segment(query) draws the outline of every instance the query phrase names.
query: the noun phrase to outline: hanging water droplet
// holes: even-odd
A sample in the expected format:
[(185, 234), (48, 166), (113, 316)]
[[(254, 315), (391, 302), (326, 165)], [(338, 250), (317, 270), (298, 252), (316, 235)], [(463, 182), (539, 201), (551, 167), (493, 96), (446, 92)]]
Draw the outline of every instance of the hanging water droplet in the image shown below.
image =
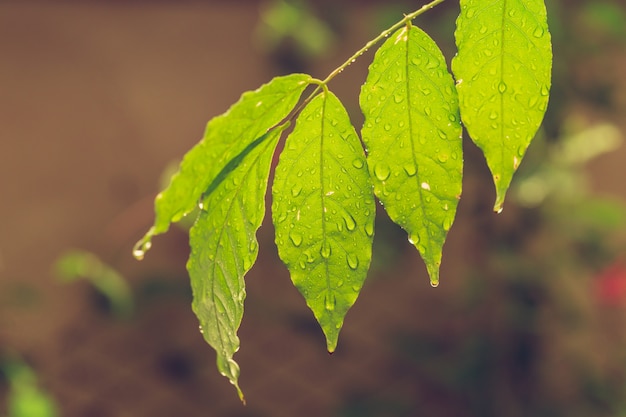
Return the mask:
[(323, 258), (327, 259), (330, 257), (332, 250), (331, 251), (331, 246), (329, 242), (326, 241), (322, 243), (322, 247), (321, 248), (320, 253)]
[(390, 174), (390, 171), (388, 166), (384, 164), (379, 164), (374, 167), (374, 173), (377, 179), (381, 181), (384, 181), (389, 178)]
[(250, 269), (252, 265), (252, 260), (247, 257), (246, 256), (243, 260), (243, 267), (246, 271)]
[(356, 228), (356, 223), (352, 215), (348, 213), (346, 213), (343, 218), (346, 226), (347, 230), (352, 231)]
[(133, 249), (133, 256), (138, 260), (142, 260), (145, 255), (145, 254), (151, 247), (152, 243), (149, 239), (145, 241), (141, 241), (137, 243)]
[(414, 176), (416, 173), (416, 168), (414, 164), (406, 164), (404, 167), (404, 169), (407, 175), (410, 176)]
[(452, 225), (453, 219), (449, 217), (446, 217), (444, 220), (443, 225), (442, 225), (444, 230), (447, 231), (449, 231)]
[(293, 244), (297, 247), (301, 245), (302, 241), (302, 235), (299, 233), (295, 231), (291, 231), (289, 235), (290, 238)]
[(254, 239), (250, 241), (249, 246), (248, 248), (250, 252), (255, 252), (258, 248), (258, 244), (256, 240), (257, 239)]
[(348, 254), (346, 258), (348, 265), (352, 270), (356, 270), (358, 268), (359, 262), (358, 257), (354, 254)]
[(325, 296), (325, 308), (330, 311), (334, 311), (336, 304), (336, 297), (335, 295), (331, 293), (332, 294), (327, 293)]

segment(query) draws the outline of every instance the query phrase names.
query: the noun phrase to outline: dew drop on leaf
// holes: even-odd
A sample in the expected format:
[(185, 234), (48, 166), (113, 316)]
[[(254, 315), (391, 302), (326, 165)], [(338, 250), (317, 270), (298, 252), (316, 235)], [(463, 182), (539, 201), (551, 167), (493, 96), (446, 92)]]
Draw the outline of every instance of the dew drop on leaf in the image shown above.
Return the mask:
[(363, 160), (361, 159), (354, 159), (352, 163), (352, 164), (355, 168), (359, 169), (363, 168), (364, 164)]
[(329, 294), (328, 292), (325, 296), (325, 308), (330, 311), (332, 311), (335, 309), (336, 303), (336, 298), (334, 294)]
[(356, 224), (354, 219), (352, 215), (348, 213), (346, 213), (344, 217), (344, 220), (347, 230), (352, 231), (356, 228)]
[(291, 231), (293, 232), (290, 232), (289, 236), (293, 244), (297, 247), (301, 245), (302, 241), (302, 235), (299, 233), (295, 231)]
[(388, 166), (384, 164), (379, 164), (374, 167), (374, 173), (377, 179), (381, 181), (384, 181), (388, 179), (390, 175), (390, 171)]
[(320, 252), (320, 253), (323, 258), (328, 259), (331, 255), (332, 251), (331, 246), (329, 242), (323, 242)]
[(504, 93), (507, 89), (507, 85), (502, 80), (498, 85), (498, 90), (500, 93)]
[(408, 164), (404, 166), (404, 169), (407, 175), (410, 176), (414, 176), (416, 173), (416, 168), (414, 164)]
[(354, 254), (348, 254), (346, 258), (347, 260), (348, 265), (352, 270), (356, 270), (358, 268), (359, 262), (358, 257)]
[(367, 223), (364, 228), (365, 232), (368, 235), (366, 236), (372, 237), (374, 234), (374, 227), (372, 223)]

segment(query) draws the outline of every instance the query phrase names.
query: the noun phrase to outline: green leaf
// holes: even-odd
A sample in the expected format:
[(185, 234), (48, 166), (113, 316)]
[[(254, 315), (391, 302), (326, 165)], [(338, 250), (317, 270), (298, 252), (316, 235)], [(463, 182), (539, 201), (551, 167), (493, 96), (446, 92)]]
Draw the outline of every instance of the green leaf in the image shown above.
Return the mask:
[(445, 59), (433, 40), (417, 27), (408, 26), (397, 31), (378, 50), (370, 67), (367, 79), (361, 90), (360, 102), (365, 118), (362, 134), (368, 153), (367, 159), (376, 195), (383, 204), (391, 219), (407, 231), (411, 240), (425, 261), (433, 286), (438, 284), (443, 245), (448, 231), (453, 223), (462, 187), (462, 132), (458, 110), (458, 102), (453, 80), (446, 67)]
[(217, 364), (219, 371), (234, 384), (243, 401), (243, 396), (238, 385), (239, 367), (232, 357), (239, 348), (238, 329), (242, 320), (245, 294), (244, 276), (254, 263), (258, 253), (256, 233), (262, 222), (265, 211), (265, 197), (271, 161), (276, 145), (284, 127), (270, 131), (253, 142), (227, 165), (208, 188), (207, 195), (202, 201), (199, 217), (190, 231), (191, 254), (187, 266), (190, 275), (193, 294), (192, 308), (199, 320), (204, 338), (217, 351)]
[(176, 222), (195, 209), (201, 196), (229, 162), (256, 140), (282, 121), (294, 108), (300, 96), (311, 80), (310, 75), (300, 74), (293, 74), (275, 78), (255, 91), (246, 92), (227, 112), (214, 118), (208, 123), (203, 139), (186, 154), (178, 171), (172, 178), (169, 186), (156, 196), (155, 205), (156, 215), (154, 225), (136, 245), (134, 254), (139, 260), (150, 247), (153, 236), (167, 231), (171, 222)]
[(459, 54), (452, 60), (452, 68), (457, 80), (462, 120), (472, 139), (483, 151), (492, 174), (497, 194), (494, 210), (501, 211), (507, 189), (515, 172), (540, 125), (547, 107), (551, 78), (552, 53), (544, 0), (500, 0), (485, 2), (481, 0), (461, 0), (461, 12), (457, 20), (456, 39)]
[(292, 281), (301, 293), (324, 331), (329, 352), (334, 351), (345, 314), (354, 303), (360, 291), (369, 268), (374, 230), (375, 205), (363, 150), (357, 135), (342, 104), (332, 93), (325, 91), (315, 97), (302, 111), (281, 155), (276, 171), (273, 187), (273, 220), (276, 231), (276, 241), (280, 257), (290, 270)]

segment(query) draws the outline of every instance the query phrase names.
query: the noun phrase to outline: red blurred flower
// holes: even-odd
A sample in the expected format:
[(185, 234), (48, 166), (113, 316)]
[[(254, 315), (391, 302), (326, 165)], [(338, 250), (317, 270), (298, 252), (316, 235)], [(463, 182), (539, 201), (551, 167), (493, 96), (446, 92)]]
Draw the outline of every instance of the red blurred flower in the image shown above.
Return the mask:
[(615, 262), (599, 273), (594, 280), (594, 286), (596, 298), (599, 303), (605, 305), (619, 306), (626, 305), (626, 265), (621, 262)]

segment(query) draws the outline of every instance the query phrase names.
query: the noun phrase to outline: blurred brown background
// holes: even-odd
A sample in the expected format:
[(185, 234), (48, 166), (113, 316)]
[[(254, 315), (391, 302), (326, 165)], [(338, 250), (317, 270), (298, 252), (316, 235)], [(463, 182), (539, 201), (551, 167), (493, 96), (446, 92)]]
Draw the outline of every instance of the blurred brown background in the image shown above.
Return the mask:
[[(626, 46), (622, 2), (548, 1), (555, 55), (553, 92), (546, 123), (522, 168), (503, 215), (491, 214), (492, 184), (480, 155), (468, 141), (464, 198), (444, 253), (441, 287), (430, 289), (423, 264), (402, 233), (380, 213), (372, 271), (360, 298), (347, 317), (336, 354), (328, 356), (322, 334), (277, 258), (269, 222), (259, 231), (260, 260), (248, 276), (247, 309), (240, 334), (243, 347), (238, 355), (248, 407), (240, 404), (232, 387), (216, 371), (213, 352), (203, 341), (191, 309), (185, 262), (188, 251), (185, 230), (176, 228), (156, 241), (143, 262), (132, 260), (131, 247), (153, 221), (152, 204), (162, 173), (201, 137), (206, 122), (236, 101), (240, 94), (284, 72), (305, 71), (322, 78), (375, 34), (416, 7), (415, 2), (359, 1), (331, 2), (191, 1), (0, 1), (0, 362), (17, 357), (36, 372), (40, 386), (57, 404), (59, 417), (140, 416), (619, 416), (626, 415), (626, 275), (624, 262), (624, 148), (619, 139), (626, 130)], [(54, 275), (53, 264), (72, 247), (88, 250), (122, 273), (134, 292), (134, 311), (130, 318), (116, 318), (107, 300), (86, 281), (64, 285)], [(417, 20), (439, 43), (449, 59), (454, 54), (452, 35), (458, 4), (449, 2)], [(356, 98), (372, 56), (370, 52), (330, 84), (361, 125)], [(572, 163), (553, 156), (570, 144), (582, 157)], [(10, 383), (0, 378), (0, 415), (5, 415)], [(296, 35), (289, 19), (307, 22)]]

